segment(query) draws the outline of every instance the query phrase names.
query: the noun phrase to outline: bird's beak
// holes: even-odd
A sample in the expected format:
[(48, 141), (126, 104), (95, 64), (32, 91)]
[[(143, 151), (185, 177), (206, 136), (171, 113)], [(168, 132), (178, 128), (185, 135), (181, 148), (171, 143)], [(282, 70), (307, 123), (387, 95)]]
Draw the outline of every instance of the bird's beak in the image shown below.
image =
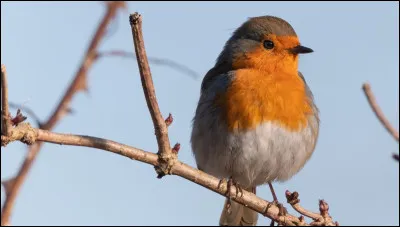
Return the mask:
[(299, 45), (295, 47), (289, 49), (289, 52), (293, 54), (302, 54), (311, 53), (314, 51), (310, 48)]

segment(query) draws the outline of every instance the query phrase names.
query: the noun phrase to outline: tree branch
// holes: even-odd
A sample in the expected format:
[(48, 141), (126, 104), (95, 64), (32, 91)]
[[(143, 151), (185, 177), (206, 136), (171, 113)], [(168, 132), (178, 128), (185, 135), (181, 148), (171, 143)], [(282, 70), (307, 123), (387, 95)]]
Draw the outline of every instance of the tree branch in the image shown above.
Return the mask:
[(285, 193), (287, 200), (287, 201), (293, 208), (295, 210), (306, 217), (310, 218), (315, 221), (318, 221), (323, 220), (321, 215), (318, 214), (307, 210), (302, 207), (301, 207), (299, 203), (300, 201), (298, 198), (299, 194), (296, 192), (291, 193), (290, 191), (286, 191)]
[[(385, 116), (383, 112), (377, 103), (374, 95), (371, 89), (371, 87), (368, 83), (364, 83), (362, 87), (369, 103), (373, 111), (382, 124), (386, 129), (393, 137), (398, 143), (399, 141), (399, 134), (397, 130), (391, 125), (389, 121)], [(392, 156), (394, 160), (399, 161), (399, 155), (397, 154), (393, 154), (393, 156)]]
[[(160, 58), (154, 57), (148, 57), (148, 60), (150, 64), (152, 63), (158, 65), (164, 65), (171, 68), (186, 74), (190, 76), (195, 79), (199, 78), (199, 75), (195, 71), (184, 65), (169, 59)], [(114, 57), (131, 58), (135, 58), (135, 57), (134, 53), (121, 50), (110, 50), (112, 51), (107, 51), (98, 53), (97, 56), (98, 58), (105, 57)]]
[[(107, 26), (112, 20), (120, 8), (125, 7), (125, 2), (108, 2), (106, 12), (93, 37), (81, 65), (72, 82), (55, 110), (48, 120), (42, 125), (41, 129), (52, 130), (58, 121), (62, 118), (69, 108), (68, 107), (74, 95), (81, 90), (86, 90), (87, 88), (86, 76), (89, 69), (92, 65), (94, 61), (98, 46), (105, 34)], [(13, 206), (17, 197), (19, 190), (23, 183), (41, 148), (42, 143), (36, 143), (30, 147), (27, 155), (17, 174), (13, 179), (13, 183), (11, 187), (8, 187), (7, 195), (2, 209), (1, 220), (1, 225), (5, 225), (9, 223), (10, 218)]]
[[(4, 136), (1, 137), (2, 144), (7, 144), (14, 141), (20, 141), (24, 143), (31, 144), (37, 142), (46, 142), (55, 144), (77, 146), (89, 147), (107, 151), (135, 160), (152, 165), (156, 167), (160, 164), (158, 155), (146, 151), (109, 140), (95, 137), (79, 135), (56, 133), (46, 130), (33, 128), (27, 123), (22, 123), (13, 128), (13, 132), (10, 137)], [(279, 208), (273, 204), (258, 197), (252, 193), (244, 190), (239, 196), (231, 199), (250, 208), (282, 224), (293, 225), (308, 225), (302, 218), (298, 218), (293, 215), (288, 214), (284, 216), (279, 216)], [(225, 196), (228, 189), (226, 182), (222, 183), (219, 179), (177, 160), (170, 170), (170, 174), (179, 176), (211, 190), (221, 195)], [(230, 188), (232, 196), (236, 194), (235, 187)], [(323, 222), (323, 224), (330, 225), (336, 225), (332, 222)], [(320, 218), (318, 223), (321, 224), (324, 219)], [(307, 214), (303, 207), (300, 211)]]
[(2, 101), (1, 110), (1, 131), (2, 135), (4, 135), (9, 136), (11, 132), (11, 119), (9, 110), (8, 97), (8, 91), (7, 74), (5, 65), (1, 64), (1, 103)]
[[(287, 203), (289, 203), (293, 208), (295, 210), (299, 213), (306, 217), (310, 218), (314, 221), (310, 223), (311, 225), (320, 226), (336, 226), (340, 225), (336, 222), (334, 222), (329, 214), (329, 207), (327, 203), (323, 200), (319, 200), (319, 206), (320, 214), (309, 211), (304, 208), (300, 205), (299, 193), (295, 192), (291, 193), (288, 189), (285, 193), (287, 199)], [(298, 219), (302, 219), (304, 218), (300, 218)]]
[(125, 6), (125, 2), (111, 2), (106, 5), (108, 6), (107, 11), (97, 29), (89, 46), (87, 50), (83, 61), (73, 81), (63, 97), (61, 101), (53, 113), (48, 121), (44, 124), (43, 129), (52, 129), (56, 124), (64, 115), (71, 101), (73, 96), (79, 91), (88, 89), (87, 84), (87, 73), (89, 69), (93, 64), (96, 57), (98, 47), (106, 32), (107, 26), (112, 20), (115, 16), (118, 9)]
[(399, 134), (396, 129), (392, 126), (377, 103), (373, 93), (371, 89), (371, 87), (368, 83), (364, 83), (363, 85), (363, 89), (369, 103), (372, 109), (376, 116), (389, 133), (393, 136), (396, 141), (399, 141)]
[(152, 119), (155, 131), (158, 147), (159, 164), (156, 168), (159, 178), (163, 177), (165, 175), (170, 173), (170, 170), (177, 158), (176, 154), (172, 152), (168, 135), (168, 129), (164, 119), (160, 111), (156, 97), (155, 90), (147, 57), (146, 51), (144, 46), (144, 42), (142, 30), (142, 19), (138, 12), (130, 15), (129, 19), (131, 27), (134, 44), (134, 49), (136, 54), (138, 66), (140, 74), (143, 89), (148, 108)]

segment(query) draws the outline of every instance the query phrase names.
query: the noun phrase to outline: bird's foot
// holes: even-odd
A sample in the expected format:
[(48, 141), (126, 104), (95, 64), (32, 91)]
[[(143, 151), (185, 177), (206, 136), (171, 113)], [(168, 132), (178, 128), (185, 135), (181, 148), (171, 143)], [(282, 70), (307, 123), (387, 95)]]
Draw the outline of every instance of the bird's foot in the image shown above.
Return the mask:
[[(241, 198), (243, 195), (243, 190), (239, 184), (239, 183), (234, 180), (233, 179), (231, 176), (227, 182), (227, 191), (225, 192), (225, 196), (229, 197), (228, 198), (227, 204), (226, 204), (228, 212), (229, 213), (230, 213), (231, 201), (231, 200), (233, 197), (231, 190), (232, 186), (236, 187), (234, 188), (236, 189), (234, 195), (236, 199), (239, 195), (239, 193)], [(220, 181), (218, 187), (224, 182), (225, 182), (227, 181), (224, 179), (221, 180)]]
[[(272, 201), (274, 202), (268, 204), (266, 209), (264, 213), (264, 216), (268, 216), (266, 215), (270, 207), (274, 205), (278, 207), (279, 210), (278, 217), (285, 216), (289, 213), (288, 212), (287, 209), (283, 206), (284, 205), (277, 200)], [(271, 220), (270, 226), (274, 226), (275, 225), (275, 221), (273, 220)]]

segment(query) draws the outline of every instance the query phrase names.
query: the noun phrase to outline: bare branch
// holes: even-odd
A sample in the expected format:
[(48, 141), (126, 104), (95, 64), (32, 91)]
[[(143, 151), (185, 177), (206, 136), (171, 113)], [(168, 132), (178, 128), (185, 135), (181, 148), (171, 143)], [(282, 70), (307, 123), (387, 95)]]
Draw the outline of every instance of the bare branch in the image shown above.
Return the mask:
[(385, 116), (381, 109), (377, 103), (375, 98), (371, 89), (371, 87), (368, 83), (364, 83), (363, 85), (363, 89), (365, 94), (372, 109), (375, 114), (380, 121), (387, 130), (394, 138), (397, 141), (399, 141), (399, 134), (395, 128), (393, 127)]
[[(2, 143), (8, 143), (14, 141), (20, 141), (24, 143), (43, 142), (65, 145), (89, 147), (107, 151), (155, 166), (159, 165), (159, 158), (156, 154), (115, 142), (110, 140), (88, 136), (56, 133), (46, 130), (33, 128), (27, 123), (22, 123), (14, 128), (11, 137), (1, 136)], [(298, 218), (293, 215), (288, 214), (284, 216), (279, 216), (279, 208), (273, 204), (258, 197), (254, 194), (243, 189), (241, 195), (231, 199), (254, 210), (272, 219), (281, 224), (292, 225), (308, 225), (303, 218)], [(170, 174), (179, 176), (211, 190), (221, 195), (225, 196), (228, 189), (226, 182), (221, 183), (220, 179), (203, 172), (177, 160), (171, 168)], [(329, 225), (335, 225), (326, 221), (329, 219), (323, 219), (321, 215), (315, 214), (316, 220), (320, 222), (325, 220), (324, 224)], [(303, 208), (296, 208), (303, 213), (310, 214)], [(229, 187), (233, 196), (235, 193), (235, 187)], [(266, 211), (267, 206), (268, 210)]]
[(290, 191), (286, 191), (285, 196), (286, 194), (287, 201), (293, 208), (295, 210), (299, 213), (306, 217), (313, 219), (315, 221), (319, 221), (323, 220), (322, 216), (316, 213), (312, 212), (309, 211), (301, 207), (299, 203), (300, 201), (298, 198), (299, 194), (296, 192), (291, 193)]
[[(198, 79), (199, 78), (199, 74), (195, 72), (195, 71), (184, 65), (169, 59), (160, 58), (154, 57), (148, 57), (148, 60), (150, 64), (161, 65), (163, 65), (171, 68), (181, 72), (190, 76), (194, 79)], [(121, 50), (113, 50), (111, 51), (101, 52), (97, 54), (98, 59), (99, 58), (104, 57), (111, 57), (113, 56), (125, 58), (135, 58), (134, 54), (133, 53)]]
[[(296, 192), (291, 193), (288, 189), (285, 193), (287, 200), (287, 201), (293, 208), (295, 210), (299, 213), (304, 216), (312, 219), (314, 221), (309, 225), (318, 226), (336, 226), (339, 224), (336, 222), (334, 222), (329, 214), (329, 206), (324, 200), (320, 200), (319, 202), (319, 206), (320, 214), (309, 211), (302, 207), (300, 204), (299, 194)], [(304, 218), (300, 218), (298, 219), (302, 219)]]
[[(48, 120), (42, 125), (41, 129), (52, 130), (56, 124), (64, 115), (69, 110), (69, 106), (74, 95), (79, 91), (88, 89), (86, 79), (88, 70), (94, 61), (98, 46), (105, 34), (107, 26), (113, 19), (120, 8), (125, 7), (125, 3), (120, 1), (107, 3), (107, 10), (92, 39), (83, 61), (72, 82), (55, 110)], [(4, 225), (8, 223), (10, 218), (13, 206), (20, 188), (23, 183), (41, 148), (42, 143), (36, 143), (30, 147), (27, 155), (15, 178), (13, 186), (3, 205), (1, 217), (1, 225)], [(2, 138), (2, 146), (3, 144), (3, 136)]]
[(83, 61), (73, 81), (70, 86), (67, 90), (61, 101), (53, 113), (48, 121), (44, 124), (43, 128), (49, 130), (53, 128), (59, 120), (63, 117), (66, 112), (71, 101), (73, 96), (78, 92), (83, 90), (87, 90), (87, 73), (89, 69), (93, 64), (96, 57), (97, 49), (101, 41), (105, 34), (108, 25), (116, 15), (117, 11), (124, 4), (120, 2), (109, 2), (107, 4), (108, 8), (106, 13), (98, 27), (98, 28), (87, 50)]
[(11, 119), (9, 110), (8, 97), (8, 88), (7, 77), (7, 73), (5, 65), (1, 64), (1, 99), (2, 103), (1, 108), (2, 106), (1, 113), (1, 131), (2, 135), (9, 136), (11, 132), (11, 127), (12, 127), (10, 119)]
[(129, 19), (131, 27), (134, 44), (135, 51), (143, 89), (148, 108), (152, 119), (155, 130), (158, 146), (159, 163), (160, 165), (155, 168), (160, 177), (169, 174), (171, 168), (176, 160), (176, 154), (172, 152), (168, 136), (168, 129), (163, 117), (160, 111), (156, 97), (155, 90), (147, 57), (146, 51), (144, 45), (144, 41), (142, 31), (142, 19), (140, 14), (136, 13), (130, 15)]
[(5, 191), (6, 197), (9, 194), (12, 189), (14, 184), (15, 178), (11, 178), (9, 179), (1, 182), (1, 183)]
[(164, 65), (174, 69), (178, 71), (180, 71), (189, 75), (194, 79), (200, 78), (199, 77), (199, 75), (193, 70), (186, 66), (173, 61), (168, 59), (153, 57), (149, 57), (149, 62), (158, 65)]

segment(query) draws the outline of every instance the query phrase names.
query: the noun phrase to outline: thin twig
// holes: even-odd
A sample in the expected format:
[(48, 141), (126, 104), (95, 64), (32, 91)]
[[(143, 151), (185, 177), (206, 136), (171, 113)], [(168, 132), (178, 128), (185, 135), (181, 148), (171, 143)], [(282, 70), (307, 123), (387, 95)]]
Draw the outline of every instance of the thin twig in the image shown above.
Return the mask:
[(399, 134), (396, 129), (392, 126), (377, 103), (373, 93), (371, 89), (371, 87), (368, 83), (364, 83), (363, 85), (363, 89), (365, 94), (372, 109), (376, 116), (387, 130), (394, 138), (397, 141), (399, 141)]
[(113, 19), (116, 14), (118, 9), (124, 6), (124, 2), (112, 2), (107, 4), (107, 11), (98, 27), (88, 48), (86, 54), (78, 71), (73, 81), (63, 97), (61, 101), (53, 113), (50, 118), (42, 128), (48, 129), (52, 129), (56, 124), (60, 120), (67, 110), (73, 96), (79, 91), (83, 90), (87, 90), (87, 72), (94, 62), (96, 55), (98, 47), (106, 32), (107, 26)]
[[(56, 133), (46, 130), (33, 128), (27, 123), (22, 123), (15, 127), (11, 137), (1, 136), (2, 143), (7, 144), (14, 141), (20, 141), (24, 143), (47, 142), (61, 145), (65, 145), (89, 147), (111, 152), (135, 160), (155, 166), (159, 166), (159, 158), (156, 154), (109, 140), (90, 136)], [(254, 210), (259, 213), (263, 214), (279, 223), (285, 223), (288, 225), (309, 225), (302, 220), (290, 214), (283, 216), (279, 216), (279, 208), (273, 204), (258, 197), (254, 194), (243, 189), (241, 195), (232, 198), (233, 200)], [(220, 179), (192, 167), (177, 160), (170, 170), (170, 174), (179, 176), (195, 183), (211, 190), (226, 197), (227, 183), (221, 183)], [(230, 187), (231, 194), (235, 193), (235, 187)], [(326, 224), (333, 225), (333, 223), (324, 223)], [(266, 211), (267, 206), (268, 210)]]
[[(336, 222), (334, 222), (329, 214), (329, 206), (324, 200), (320, 200), (319, 202), (319, 206), (320, 214), (310, 211), (307, 210), (300, 205), (299, 193), (295, 192), (291, 193), (288, 189), (285, 193), (286, 199), (287, 197), (287, 201), (292, 207), (292, 208), (302, 215), (306, 217), (310, 218), (314, 221), (310, 223), (310, 225), (315, 226), (336, 226), (339, 224)], [(301, 220), (302, 223), (305, 220)], [(302, 219), (304, 218), (299, 218)]]
[(295, 210), (299, 213), (306, 217), (308, 217), (314, 220), (315, 221), (319, 221), (323, 220), (323, 217), (319, 214), (309, 211), (300, 206), (299, 202), (301, 201), (298, 198), (299, 194), (296, 192), (290, 193), (292, 192), (286, 191), (285, 193), (287, 200), (287, 201), (293, 208)]
[[(125, 7), (125, 2), (111, 2), (107, 4), (107, 10), (103, 18), (96, 31), (88, 48), (84, 59), (72, 82), (55, 110), (48, 120), (42, 125), (41, 129), (52, 130), (58, 121), (62, 118), (69, 108), (68, 107), (74, 95), (79, 91), (87, 89), (86, 77), (88, 70), (93, 63), (99, 44), (105, 34), (107, 26), (113, 19), (120, 8)], [(28, 153), (15, 178), (13, 186), (8, 193), (2, 209), (1, 220), (1, 225), (9, 223), (10, 218), (13, 206), (17, 197), (19, 190), (23, 183), (41, 148), (42, 143), (36, 143), (32, 146), (30, 146)]]
[[(163, 65), (171, 68), (181, 72), (190, 76), (194, 79), (198, 79), (199, 78), (199, 74), (195, 72), (195, 71), (184, 65), (169, 59), (160, 58), (154, 57), (148, 57), (148, 60), (150, 64), (159, 65)], [(98, 58), (105, 57), (114, 57), (131, 58), (135, 58), (135, 56), (133, 53), (121, 50), (114, 50), (110, 51), (107, 51), (98, 53), (97, 56)]]
[(191, 77), (195, 79), (199, 78), (199, 74), (197, 73), (193, 70), (184, 65), (178, 63), (168, 59), (153, 57), (149, 57), (149, 62), (158, 65), (164, 65), (172, 68), (178, 71), (182, 71), (182, 72), (187, 74), (191, 76)]
[(176, 159), (176, 154), (172, 153), (168, 133), (168, 129), (163, 117), (160, 111), (156, 97), (155, 90), (147, 57), (146, 51), (144, 46), (144, 42), (142, 30), (142, 19), (138, 12), (130, 15), (129, 19), (131, 27), (134, 44), (134, 49), (136, 54), (138, 66), (140, 74), (143, 89), (148, 108), (152, 119), (155, 130), (158, 146), (159, 166), (156, 166), (156, 170), (160, 178), (165, 175), (169, 173), (170, 169), (174, 163)]
[(7, 73), (5, 65), (1, 64), (1, 101), (2, 103), (1, 108), (2, 106), (1, 113), (1, 131), (2, 135), (4, 135), (9, 136), (11, 132), (10, 114), (9, 110), (8, 97), (8, 88), (7, 77)]

